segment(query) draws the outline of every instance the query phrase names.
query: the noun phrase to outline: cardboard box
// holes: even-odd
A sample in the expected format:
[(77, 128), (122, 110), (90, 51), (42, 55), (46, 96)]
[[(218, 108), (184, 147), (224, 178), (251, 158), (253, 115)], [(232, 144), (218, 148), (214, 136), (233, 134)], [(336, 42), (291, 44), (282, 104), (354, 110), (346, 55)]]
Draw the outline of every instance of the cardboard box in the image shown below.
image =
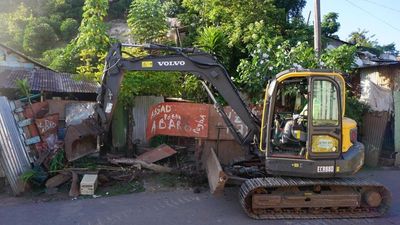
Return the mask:
[(82, 179), (80, 185), (80, 194), (83, 195), (94, 195), (95, 191), (97, 187), (98, 181), (98, 175), (96, 174), (85, 174)]

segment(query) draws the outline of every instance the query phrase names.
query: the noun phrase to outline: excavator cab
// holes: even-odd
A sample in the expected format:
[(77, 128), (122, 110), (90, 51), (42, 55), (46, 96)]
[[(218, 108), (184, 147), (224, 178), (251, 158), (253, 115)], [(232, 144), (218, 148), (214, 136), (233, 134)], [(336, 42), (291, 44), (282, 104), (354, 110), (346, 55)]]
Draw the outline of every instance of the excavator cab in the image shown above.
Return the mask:
[(345, 103), (345, 82), (341, 74), (325, 70), (312, 70), (296, 71), (292, 70), (280, 73), (269, 83), (266, 93), (263, 117), (263, 128), (261, 138), (262, 142), (260, 148), (266, 151), (266, 164), (267, 172), (273, 174), (308, 177), (335, 177), (353, 174), (361, 168), (364, 158), (364, 146), (356, 140), (356, 134), (357, 126), (355, 121), (344, 117)]

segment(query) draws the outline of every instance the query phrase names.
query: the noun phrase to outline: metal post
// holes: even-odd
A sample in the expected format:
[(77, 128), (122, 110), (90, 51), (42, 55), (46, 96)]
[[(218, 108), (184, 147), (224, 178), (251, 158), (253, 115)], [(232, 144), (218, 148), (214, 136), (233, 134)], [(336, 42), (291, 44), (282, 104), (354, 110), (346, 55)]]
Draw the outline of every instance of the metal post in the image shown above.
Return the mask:
[(314, 0), (314, 48), (317, 56), (319, 59), (321, 52), (321, 26), (320, 5), (320, 0)]

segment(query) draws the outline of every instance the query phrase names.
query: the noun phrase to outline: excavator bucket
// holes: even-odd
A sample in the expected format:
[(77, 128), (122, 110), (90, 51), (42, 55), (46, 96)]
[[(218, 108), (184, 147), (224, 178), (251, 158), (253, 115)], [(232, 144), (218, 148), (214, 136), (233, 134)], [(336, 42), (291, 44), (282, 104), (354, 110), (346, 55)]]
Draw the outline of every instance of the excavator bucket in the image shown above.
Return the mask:
[(76, 125), (72, 125), (68, 126), (66, 131), (65, 138), (65, 149), (66, 157), (68, 161), (73, 161), (87, 155), (95, 152), (98, 150), (97, 146), (98, 140), (97, 142), (97, 137), (102, 134), (100, 127), (95, 124), (91, 119), (82, 121), (84, 122)]
[(225, 184), (228, 179), (228, 177), (223, 171), (218, 158), (217, 157), (213, 149), (211, 148), (209, 149), (204, 149), (204, 159), (203, 163), (204, 163), (210, 188), (210, 192), (213, 194), (217, 195), (222, 193), (224, 189)]

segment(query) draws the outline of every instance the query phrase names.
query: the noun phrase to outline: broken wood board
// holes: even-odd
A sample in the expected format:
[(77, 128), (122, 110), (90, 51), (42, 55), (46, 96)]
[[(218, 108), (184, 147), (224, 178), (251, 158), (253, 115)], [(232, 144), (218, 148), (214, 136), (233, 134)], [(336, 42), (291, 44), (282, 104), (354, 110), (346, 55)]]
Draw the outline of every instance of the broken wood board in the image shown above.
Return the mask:
[(45, 184), (46, 188), (55, 188), (71, 179), (72, 176), (71, 173), (60, 173), (56, 175), (47, 180)]
[(138, 156), (136, 159), (139, 160), (149, 163), (153, 163), (160, 160), (168, 157), (173, 155), (177, 153), (177, 151), (176, 151), (169, 146), (165, 144), (163, 144), (159, 146)]
[(71, 187), (69, 192), (69, 196), (72, 197), (78, 197), (80, 193), (79, 188), (79, 179), (78, 174), (72, 171), (72, 180)]
[(204, 153), (204, 159), (203, 163), (204, 163), (210, 188), (210, 192), (213, 194), (218, 195), (222, 193), (224, 189), (225, 184), (228, 180), (228, 176), (223, 171), (221, 166), (219, 160), (216, 155), (213, 148), (207, 148), (209, 149), (204, 149), (203, 155)]
[(119, 158), (117, 159), (109, 159), (109, 162), (113, 164), (122, 164), (135, 165), (139, 165), (144, 168), (152, 170), (159, 173), (169, 173), (173, 171), (172, 168), (155, 164), (151, 163), (148, 163), (141, 160), (136, 159), (124, 158)]

